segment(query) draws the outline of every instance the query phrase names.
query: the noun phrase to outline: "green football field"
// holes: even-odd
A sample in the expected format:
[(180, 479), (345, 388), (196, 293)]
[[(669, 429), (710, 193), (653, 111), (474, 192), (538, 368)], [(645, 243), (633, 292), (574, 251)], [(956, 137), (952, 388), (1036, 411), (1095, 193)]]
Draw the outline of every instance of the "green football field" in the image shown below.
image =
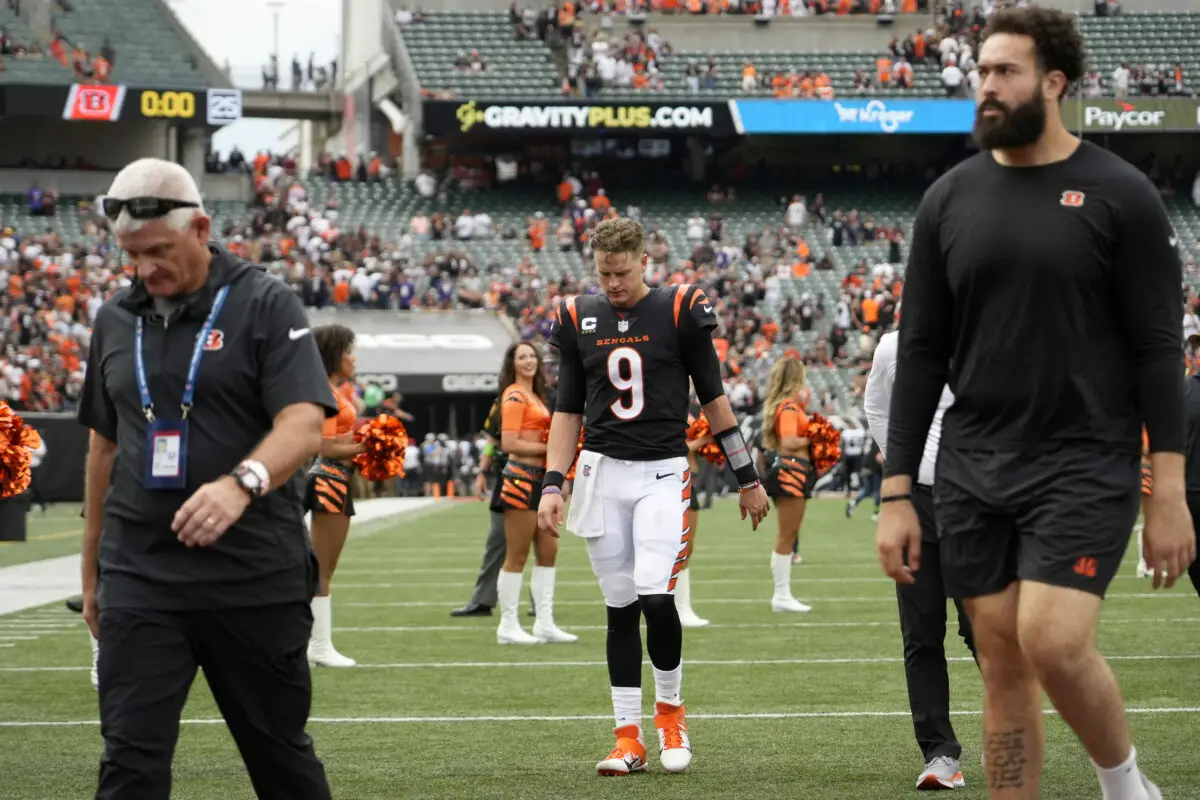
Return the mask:
[[(802, 537), (803, 562), (792, 573), (796, 596), (815, 607), (807, 616), (771, 613), (769, 557), (775, 520), (753, 533), (727, 501), (702, 514), (692, 569), (696, 609), (712, 626), (684, 632), (684, 685), (695, 757), (685, 775), (664, 775), (652, 751), (650, 772), (621, 779), (595, 777), (593, 767), (611, 748), (611, 713), (604, 659), (604, 608), (581, 541), (565, 535), (559, 559), (557, 618), (562, 627), (581, 635), (578, 644), (500, 647), (494, 642), (495, 619), (452, 620), (447, 612), (468, 597), (487, 527), (484, 507), (467, 501), (359, 527), (347, 546), (334, 586), (335, 644), (361, 664), (353, 670), (318, 670), (311, 730), (337, 799), (394, 800), (401, 798), (754, 798), (890, 800), (910, 795), (921, 765), (908, 713), (893, 584), (878, 572), (867, 508), (848, 521), (838, 500), (813, 501)], [(101, 747), (95, 695), (88, 680), (89, 646), (82, 621), (59, 603), (0, 618), (0, 797), (4, 800), (73, 800), (92, 797)], [(1200, 730), (1200, 608), (1189, 583), (1160, 594), (1135, 577), (1132, 555), (1114, 584), (1102, 618), (1101, 641), (1126, 694), (1141, 765), (1170, 799), (1200, 798), (1196, 744)], [(253, 797), (237, 752), (200, 677), (188, 704), (175, 764), (175, 797), (185, 800), (239, 800)], [(948, 642), (955, 723), (965, 748), (966, 797), (986, 797), (978, 761), (980, 686), (977, 671), (952, 626)], [(1043, 798), (1095, 800), (1101, 792), (1086, 755), (1057, 717), (1046, 719), (1048, 751)], [(77, 521), (68, 508), (34, 521), (35, 542), (0, 547), (0, 565), (72, 552), (78, 546)], [(648, 663), (645, 670), (647, 712), (654, 695)]]

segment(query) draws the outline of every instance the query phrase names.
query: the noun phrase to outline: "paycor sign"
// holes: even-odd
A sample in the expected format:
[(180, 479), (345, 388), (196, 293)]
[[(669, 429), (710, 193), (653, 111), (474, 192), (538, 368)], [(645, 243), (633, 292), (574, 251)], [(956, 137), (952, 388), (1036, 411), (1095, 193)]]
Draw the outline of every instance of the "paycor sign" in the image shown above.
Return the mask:
[(1119, 109), (1106, 109), (1091, 105), (1084, 106), (1084, 127), (1088, 129), (1102, 129), (1117, 132), (1124, 130), (1155, 130), (1163, 128), (1167, 112), (1163, 110), (1140, 109), (1130, 104), (1122, 103)]

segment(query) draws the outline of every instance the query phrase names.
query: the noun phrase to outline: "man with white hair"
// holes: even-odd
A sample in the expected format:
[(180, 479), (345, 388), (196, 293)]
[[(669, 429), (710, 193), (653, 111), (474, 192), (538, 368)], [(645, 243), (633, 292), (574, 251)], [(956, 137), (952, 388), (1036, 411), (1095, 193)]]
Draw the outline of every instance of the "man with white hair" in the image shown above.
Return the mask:
[(105, 302), (96, 317), (78, 419), (92, 431), (86, 471), (83, 599), (85, 620), (99, 641), (98, 688), (104, 750), (96, 799), (168, 800), (180, 715), (200, 667), (245, 761), (257, 797), (327, 800), (332, 795), (306, 729), (313, 691), (307, 658), (317, 566), (304, 526), (298, 469), (320, 448), (322, 422), (337, 409), (300, 300), (283, 284), (209, 243), (210, 225), (194, 180), (182, 166), (157, 159), (141, 159), (119, 172), (101, 205), (136, 279)]

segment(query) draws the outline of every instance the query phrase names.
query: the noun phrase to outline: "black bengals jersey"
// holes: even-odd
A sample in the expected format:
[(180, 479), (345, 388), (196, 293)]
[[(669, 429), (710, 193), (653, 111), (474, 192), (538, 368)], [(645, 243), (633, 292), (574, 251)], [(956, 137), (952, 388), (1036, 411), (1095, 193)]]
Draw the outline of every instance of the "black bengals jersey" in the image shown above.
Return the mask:
[(561, 352), (556, 411), (584, 415), (585, 448), (616, 459), (648, 461), (687, 455), (686, 434), (690, 401), (689, 375), (694, 383), (698, 399), (705, 405), (723, 394), (720, 367), (710, 334), (718, 323), (711, 303), (702, 289), (688, 285), (654, 288), (631, 308), (614, 307), (603, 295), (581, 295), (561, 303), (549, 342)]

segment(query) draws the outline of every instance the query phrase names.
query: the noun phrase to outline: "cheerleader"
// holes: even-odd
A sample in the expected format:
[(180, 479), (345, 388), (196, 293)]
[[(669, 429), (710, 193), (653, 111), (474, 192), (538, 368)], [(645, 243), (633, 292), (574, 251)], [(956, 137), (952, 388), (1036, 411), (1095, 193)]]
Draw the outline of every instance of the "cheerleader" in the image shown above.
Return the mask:
[[(682, 627), (701, 627), (709, 625), (709, 621), (698, 616), (693, 609), (691, 603), (689, 559), (694, 551), (697, 532), (699, 504), (696, 483), (699, 472), (699, 453), (700, 448), (714, 441), (710, 433), (687, 441), (690, 478), (687, 490), (689, 498), (689, 507), (686, 513), (690, 535), (688, 548), (682, 565), (678, 574), (674, 591), (675, 602)], [(699, 404), (693, 404), (689, 416), (689, 426), (697, 419), (701, 411)]]
[(353, 441), (353, 430), (357, 415), (355, 406), (339, 387), (354, 379), (356, 361), (353, 352), (355, 333), (345, 326), (333, 324), (314, 328), (312, 333), (338, 404), (338, 414), (325, 422), (320, 453), (309, 471), (304, 505), (311, 514), (311, 538), (319, 569), (319, 588), (312, 602), (313, 627), (308, 648), (308, 659), (311, 665), (331, 667), (353, 667), (355, 660), (342, 655), (333, 647), (330, 583), (350, 529), (350, 518), (355, 514), (351, 488), (354, 471), (351, 459), (365, 451), (363, 445)]
[[(530, 644), (577, 641), (578, 637), (561, 630), (554, 623), (553, 604), (557, 539), (537, 530), (537, 512), (545, 470), (546, 441), (552, 415), (545, 403), (546, 380), (540, 351), (529, 343), (520, 342), (508, 347), (498, 381), (501, 394), (501, 447), (510, 457), (500, 477), (502, 485), (494, 497), (491, 509), (504, 512), (506, 550), (505, 561), (497, 578), (497, 593), (502, 615), (496, 638), (499, 644)], [(523, 572), (531, 544), (536, 555), (530, 583), (537, 613), (532, 635), (521, 628), (518, 618)]]
[(810, 612), (811, 607), (793, 598), (790, 583), (793, 553), (805, 513), (807, 500), (817, 477), (809, 456), (809, 440), (803, 436), (809, 422), (800, 400), (806, 385), (806, 368), (800, 360), (788, 358), (777, 362), (772, 370), (763, 415), (762, 437), (764, 449), (768, 451), (765, 487), (775, 503), (779, 528), (771, 563), (774, 585), (772, 609), (777, 612)]
[[(1149, 455), (1149, 448), (1148, 433), (1143, 426), (1142, 437), (1143, 452), (1141, 463), (1141, 490), (1143, 501), (1151, 495), (1153, 483)], [(1140, 520), (1135, 527), (1135, 533), (1137, 537), (1138, 559), (1136, 574), (1139, 578), (1152, 577), (1153, 571), (1148, 566), (1144, 558), (1144, 523)]]

